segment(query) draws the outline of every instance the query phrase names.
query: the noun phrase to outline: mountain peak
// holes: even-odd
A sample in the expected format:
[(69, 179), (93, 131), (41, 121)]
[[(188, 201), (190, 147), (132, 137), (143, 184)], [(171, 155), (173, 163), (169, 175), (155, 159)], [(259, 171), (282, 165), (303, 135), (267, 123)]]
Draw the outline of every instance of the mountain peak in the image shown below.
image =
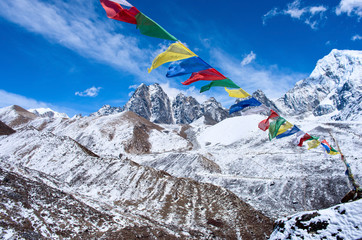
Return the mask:
[(312, 113), (316, 116), (322, 116), (328, 114), (329, 118), (340, 120), (358, 120), (362, 119), (362, 90), (360, 86), (362, 86), (362, 51), (344, 50), (340, 50), (334, 49), (327, 55), (318, 61), (315, 68), (309, 77), (296, 83), (295, 87), (288, 91), (278, 102), (283, 109), (290, 115), (299, 115), (307, 112)]
[(38, 108), (36, 109), (28, 109), (29, 112), (31, 112), (40, 117), (58, 118), (69, 118), (69, 116), (68, 115), (64, 113), (60, 113), (53, 110), (49, 108)]

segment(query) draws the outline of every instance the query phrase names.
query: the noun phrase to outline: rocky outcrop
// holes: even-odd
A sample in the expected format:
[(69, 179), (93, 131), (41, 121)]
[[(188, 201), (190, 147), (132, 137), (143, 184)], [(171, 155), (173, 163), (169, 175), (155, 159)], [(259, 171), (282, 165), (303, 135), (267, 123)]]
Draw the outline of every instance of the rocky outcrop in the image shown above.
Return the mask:
[(169, 124), (173, 123), (173, 121), (170, 101), (167, 95), (160, 86), (159, 84), (155, 84), (148, 86), (142, 83), (136, 90), (130, 99), (124, 107), (124, 111), (131, 111), (155, 123), (162, 123)]

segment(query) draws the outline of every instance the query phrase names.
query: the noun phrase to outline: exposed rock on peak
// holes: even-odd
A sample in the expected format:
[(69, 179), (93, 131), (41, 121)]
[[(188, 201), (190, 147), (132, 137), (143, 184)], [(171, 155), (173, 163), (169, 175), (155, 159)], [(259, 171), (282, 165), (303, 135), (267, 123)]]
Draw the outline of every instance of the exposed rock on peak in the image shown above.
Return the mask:
[(4, 122), (4, 123), (12, 128), (21, 126), (33, 120), (38, 117), (36, 115), (17, 105), (14, 105), (0, 109), (0, 120)]
[(205, 118), (206, 124), (212, 125), (225, 119), (229, 116), (228, 111), (224, 108), (222, 106), (215, 98), (212, 97), (206, 101), (202, 104), (202, 108)]
[(53, 110), (49, 108), (39, 108), (35, 109), (30, 109), (27, 111), (31, 112), (40, 117), (57, 118), (69, 118), (67, 114), (63, 113), (60, 113)]
[(277, 112), (281, 112), (279, 108), (276, 106), (274, 102), (267, 97), (263, 91), (258, 89), (258, 90), (253, 93), (252, 96), (253, 97), (262, 103), (266, 106), (272, 109)]
[(15, 130), (14, 130), (1, 121), (0, 122), (0, 135), (9, 135), (15, 132)]
[(113, 107), (109, 105), (103, 105), (105, 106), (101, 106), (103, 107), (101, 108), (96, 112), (89, 115), (92, 116), (102, 116), (114, 114), (119, 113), (123, 111), (123, 108), (119, 107)]
[(296, 83), (295, 87), (286, 93), (278, 102), (287, 113), (291, 115), (296, 115), (311, 112), (316, 116), (321, 116), (327, 114), (332, 114), (332, 118), (338, 120), (358, 120), (362, 119), (362, 62), (362, 51), (339, 50), (333, 49), (330, 54), (319, 60), (315, 68), (309, 77)]
[(201, 106), (196, 99), (190, 96), (187, 97), (181, 93), (176, 96), (172, 103), (172, 108), (174, 112), (174, 118), (176, 123), (179, 124), (189, 124), (203, 115), (203, 112)]
[(142, 84), (137, 88), (132, 96), (123, 109), (126, 111), (130, 111), (134, 112), (148, 120), (151, 120), (152, 122), (169, 124), (173, 123), (171, 107), (170, 101), (167, 95), (160, 86), (158, 83), (149, 86)]

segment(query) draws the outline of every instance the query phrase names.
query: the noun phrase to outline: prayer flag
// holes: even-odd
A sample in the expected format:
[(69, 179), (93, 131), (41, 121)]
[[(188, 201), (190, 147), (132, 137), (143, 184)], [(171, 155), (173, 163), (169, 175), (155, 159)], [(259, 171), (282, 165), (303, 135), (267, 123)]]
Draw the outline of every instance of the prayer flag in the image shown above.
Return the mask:
[(143, 34), (152, 37), (154, 37), (173, 41), (178, 41), (175, 37), (170, 34), (158, 24), (147, 16), (145, 15), (141, 12), (139, 12), (135, 17), (137, 21), (137, 27), (140, 31)]
[(291, 122), (286, 121), (283, 125), (281, 125), (277, 133), (277, 135), (283, 134), (285, 132), (289, 129), (293, 127), (293, 124), (289, 123)]
[(294, 141), (294, 144), (297, 145), (299, 144), (300, 140), (305, 134), (305, 132), (304, 132), (300, 130), (296, 132), (296, 136), (294, 137), (296, 137)]
[(275, 111), (271, 110), (270, 109), (270, 114), (268, 118), (262, 121), (258, 124), (258, 126), (261, 130), (266, 131), (269, 127), (269, 120), (271, 119), (279, 116)]
[(322, 146), (324, 147), (328, 154), (332, 155), (336, 155), (340, 153), (339, 152), (329, 145), (329, 143), (325, 140), (324, 139), (321, 143)]
[(271, 124), (270, 122), (269, 131), (269, 140), (271, 140), (276, 137), (277, 134), (280, 128), (286, 121), (284, 118), (280, 117), (274, 121)]
[(189, 79), (188, 79), (184, 82), (181, 83), (184, 85), (188, 85), (197, 81), (204, 80), (208, 81), (213, 80), (219, 80), (228, 79), (214, 68), (210, 68), (212, 69), (203, 70), (196, 73), (192, 73), (192, 74)]
[(306, 141), (311, 140), (314, 138), (312, 137), (307, 133), (305, 133), (305, 134), (300, 140), (298, 146), (302, 147), (305, 140)]
[(108, 18), (133, 24), (137, 24), (136, 15), (140, 13), (138, 9), (134, 7), (126, 1), (124, 0), (111, 0), (113, 1), (107, 0), (100, 0), (100, 2), (102, 6), (105, 10)]
[(176, 42), (176, 43), (171, 44), (168, 49), (164, 52), (160, 54), (153, 60), (152, 65), (148, 70), (149, 73), (154, 69), (160, 66), (165, 63), (180, 60), (190, 58), (196, 56), (198, 56), (186, 47), (180, 42)]
[(170, 64), (168, 71), (166, 75), (166, 77), (174, 77), (201, 71), (204, 70), (212, 68), (211, 66), (198, 57), (192, 57), (190, 58), (174, 62)]
[(235, 112), (240, 111), (247, 107), (258, 106), (262, 105), (258, 100), (253, 97), (246, 100), (241, 101), (236, 104), (235, 104), (230, 107), (229, 114), (231, 114)]
[[(278, 139), (290, 136), (298, 132), (300, 132), (300, 130), (295, 124), (292, 129), (288, 130), (285, 132), (276, 136), (277, 140)], [(298, 142), (299, 144), (299, 141)]]
[(245, 91), (241, 88), (237, 89), (227, 89), (225, 86), (226, 93), (227, 91), (230, 97), (239, 98), (245, 98), (250, 97), (250, 94)]
[(308, 145), (308, 150), (312, 149), (317, 147), (321, 144), (319, 140), (314, 139), (312, 140), (307, 143)]
[(237, 88), (241, 88), (239, 86), (235, 84), (232, 80), (228, 79), (224, 79), (222, 80), (212, 81), (212, 82), (202, 87), (201, 88), (200, 93), (207, 91), (212, 87), (220, 86), (221, 87)]

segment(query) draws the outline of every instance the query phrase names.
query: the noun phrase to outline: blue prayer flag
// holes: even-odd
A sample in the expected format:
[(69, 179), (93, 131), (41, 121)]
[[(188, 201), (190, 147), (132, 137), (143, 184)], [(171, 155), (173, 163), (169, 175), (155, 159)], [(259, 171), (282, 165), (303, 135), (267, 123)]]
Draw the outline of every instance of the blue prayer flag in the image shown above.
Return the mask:
[(240, 111), (247, 107), (255, 106), (259, 106), (262, 105), (258, 100), (253, 97), (246, 100), (241, 101), (236, 104), (235, 104), (230, 107), (229, 114), (231, 114), (235, 112)]
[(212, 68), (211, 66), (198, 57), (193, 57), (189, 58), (174, 62), (170, 64), (169, 69), (166, 75), (167, 78), (174, 77), (189, 74)]

